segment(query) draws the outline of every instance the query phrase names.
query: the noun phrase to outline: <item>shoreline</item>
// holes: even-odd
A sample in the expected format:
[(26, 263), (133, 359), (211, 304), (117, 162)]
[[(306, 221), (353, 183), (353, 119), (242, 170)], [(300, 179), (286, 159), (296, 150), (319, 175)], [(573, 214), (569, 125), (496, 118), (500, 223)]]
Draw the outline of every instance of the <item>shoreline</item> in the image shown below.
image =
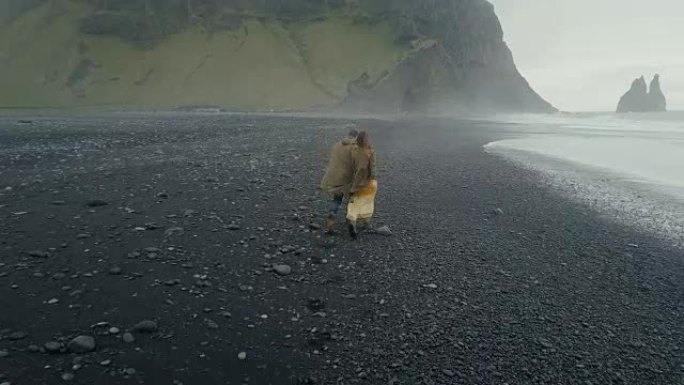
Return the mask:
[[(365, 234), (357, 244), (340, 235), (328, 237), (318, 234), (327, 200), (316, 190), (329, 144), (345, 134), (344, 120), (240, 116), (153, 118), (131, 118), (121, 123), (114, 117), (84, 120), (66, 117), (41, 119), (26, 133), (17, 122), (0, 121), (0, 254), (0, 307), (7, 309), (0, 317), (0, 380), (29, 385), (58, 382), (65, 373), (74, 373), (76, 383), (130, 383), (377, 384), (495, 384), (678, 383), (684, 374), (684, 354), (678, 346), (684, 338), (684, 259), (681, 252), (646, 234), (606, 220), (586, 206), (560, 197), (552, 188), (539, 184), (539, 174), (513, 165), (483, 151), (485, 144), (516, 133), (516, 127), (463, 120), (431, 119), (400, 121), (365, 120), (378, 154), (379, 189), (376, 224), (392, 227), (392, 238)], [(82, 354), (31, 352), (52, 340), (63, 344), (84, 333), (97, 340), (95, 352)], [(134, 332), (135, 343), (123, 343), (121, 335), (143, 320), (155, 320), (159, 328), (149, 334)], [(282, 276), (273, 271), (273, 264), (288, 264), (293, 273)], [(100, 321), (121, 329), (118, 335), (96, 326)], [(107, 202), (105, 206), (87, 207), (94, 198)], [(81, 369), (73, 370), (75, 356), (82, 356)], [(31, 251), (48, 251), (48, 258), (32, 255)]]
[(612, 170), (589, 166), (581, 163), (524, 150), (490, 147), (485, 146), (485, 151), (517, 166), (540, 174), (540, 184), (555, 190), (562, 198), (587, 206), (608, 220), (621, 225), (632, 227), (637, 231), (646, 232), (677, 248), (684, 250), (684, 199), (681, 188), (659, 184), (653, 181), (643, 180), (616, 172)]

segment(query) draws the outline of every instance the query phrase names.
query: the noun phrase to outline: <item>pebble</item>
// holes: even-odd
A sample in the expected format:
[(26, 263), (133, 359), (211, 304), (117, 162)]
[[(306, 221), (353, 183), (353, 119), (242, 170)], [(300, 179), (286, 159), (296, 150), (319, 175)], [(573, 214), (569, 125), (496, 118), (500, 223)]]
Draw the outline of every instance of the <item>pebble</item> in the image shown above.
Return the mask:
[(112, 327), (109, 329), (109, 333), (112, 334), (118, 334), (120, 331), (120, 329), (116, 327)]
[(153, 321), (149, 320), (145, 320), (135, 325), (133, 328), (134, 331), (144, 333), (151, 333), (156, 331), (158, 327), (157, 323)]
[(240, 352), (238, 355), (238, 359), (240, 360), (244, 360), (248, 357), (247, 356), (246, 352)]
[(447, 376), (450, 377), (454, 377), (455, 375), (455, 374), (452, 370), (446, 369), (445, 368), (442, 372)]
[(183, 233), (184, 229), (181, 227), (173, 227), (166, 230), (165, 231), (165, 236), (169, 237), (177, 233)]
[(28, 252), (29, 256), (36, 258), (41, 258), (45, 259), (50, 257), (51, 255), (50, 253), (46, 251), (35, 250)]
[(504, 215), (504, 211), (500, 208), (497, 208), (493, 210), (493, 213), (496, 215), (500, 215), (498, 216)]
[(135, 341), (135, 337), (130, 333), (124, 333), (122, 337), (123, 341), (127, 343), (132, 343)]
[(0, 350), (0, 358), (4, 358), (8, 356), (10, 354), (6, 351), (2, 350)]
[(89, 352), (94, 350), (96, 346), (95, 339), (90, 336), (78, 336), (69, 342), (68, 347), (69, 351), (73, 353), (84, 353)]
[(437, 289), (437, 285), (432, 283), (431, 284), (427, 284), (423, 286), (426, 288), (433, 289)]
[(47, 352), (52, 353), (56, 353), (60, 351), (62, 347), (63, 346), (59, 343), (55, 341), (51, 341), (46, 343), (45, 343), (44, 347)]
[(55, 298), (51, 298), (53, 299), (50, 299), (47, 303), (51, 305), (53, 304), (57, 304), (59, 301), (59, 300)]
[(120, 275), (122, 273), (122, 269), (119, 267), (112, 267), (109, 271), (110, 274), (113, 275)]
[(128, 368), (124, 370), (127, 375), (132, 375), (136, 374), (137, 371), (133, 368)]
[(548, 340), (544, 338), (540, 338), (539, 337), (538, 342), (543, 348), (547, 349), (551, 349), (553, 348), (553, 344)]
[(13, 341), (15, 341), (23, 339), (27, 337), (28, 335), (27, 333), (23, 332), (14, 332), (9, 335), (9, 339)]
[(288, 265), (273, 265), (273, 270), (278, 274), (282, 276), (286, 276), (291, 274), (292, 272), (292, 268)]
[(391, 230), (388, 226), (383, 226), (375, 230), (377, 234), (385, 236), (390, 236), (393, 234)]
[(100, 364), (102, 366), (109, 366), (112, 362), (111, 360), (107, 359), (108, 360), (101, 361)]
[(310, 229), (315, 230), (321, 230), (322, 226), (320, 224), (314, 223), (310, 223), (309, 226)]
[(60, 377), (65, 381), (70, 381), (74, 379), (74, 375), (71, 373), (65, 373)]
[(323, 300), (319, 299), (312, 298), (308, 300), (307, 304), (307, 308), (313, 312), (318, 312), (324, 309), (325, 307), (325, 303)]
[(227, 229), (231, 231), (236, 231), (241, 229), (241, 227), (239, 225), (235, 224), (231, 224), (229, 225), (228, 225)]
[(92, 207), (100, 207), (108, 205), (108, 204), (106, 201), (97, 199), (96, 200), (92, 200), (87, 203), (87, 206)]

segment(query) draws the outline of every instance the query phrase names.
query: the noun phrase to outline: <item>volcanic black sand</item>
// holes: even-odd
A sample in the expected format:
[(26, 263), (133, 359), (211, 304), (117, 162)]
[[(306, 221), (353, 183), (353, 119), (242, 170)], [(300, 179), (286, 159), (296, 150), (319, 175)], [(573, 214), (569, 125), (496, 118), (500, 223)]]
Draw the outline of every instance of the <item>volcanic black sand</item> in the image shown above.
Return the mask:
[(0, 384), (318, 384), (684, 384), (684, 255), (649, 236), (610, 222), (538, 183), (539, 176), (482, 151), (483, 143), (514, 134), (515, 128), (466, 121), (422, 120), (396, 122), (365, 121), (378, 153), (380, 187), (376, 226), (389, 225), (394, 235), (365, 234), (354, 244), (342, 230), (330, 237), (318, 230), (328, 203), (317, 189), (329, 145), (344, 135), (347, 121), (274, 117), (141, 114), (70, 118), (0, 118)]

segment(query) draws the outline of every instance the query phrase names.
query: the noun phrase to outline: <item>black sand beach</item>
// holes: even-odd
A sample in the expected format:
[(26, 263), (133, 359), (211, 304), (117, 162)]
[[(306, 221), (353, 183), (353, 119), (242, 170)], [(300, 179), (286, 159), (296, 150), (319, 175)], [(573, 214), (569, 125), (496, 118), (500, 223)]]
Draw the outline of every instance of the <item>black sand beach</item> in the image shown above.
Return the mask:
[[(376, 225), (390, 225), (393, 236), (365, 234), (355, 244), (343, 233), (327, 237), (318, 230), (328, 203), (317, 189), (328, 147), (345, 133), (343, 120), (218, 115), (137, 114), (65, 118), (0, 118), (0, 384), (254, 384), (684, 384), (684, 254), (649, 236), (611, 222), (539, 185), (538, 177), (482, 150), (485, 143), (515, 134), (515, 128), (486, 123), (444, 120), (364, 121), (378, 153), (379, 193)], [(91, 348), (68, 343), (77, 336), (95, 337), (94, 351), (73, 353)], [(281, 275), (273, 270), (274, 263), (290, 266), (290, 274)], [(123, 341), (129, 331), (135, 341)]]

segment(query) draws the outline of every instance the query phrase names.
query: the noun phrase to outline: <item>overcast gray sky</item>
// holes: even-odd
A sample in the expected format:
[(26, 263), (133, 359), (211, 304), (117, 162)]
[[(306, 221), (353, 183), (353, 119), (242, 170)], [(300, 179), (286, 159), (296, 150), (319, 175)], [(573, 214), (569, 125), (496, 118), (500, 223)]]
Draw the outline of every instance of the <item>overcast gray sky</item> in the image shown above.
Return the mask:
[(633, 79), (643, 74), (649, 82), (655, 72), (659, 73), (671, 110), (684, 110), (684, 4), (684, 0), (490, 0), (495, 6), (505, 32), (505, 38), (512, 50), (520, 70), (538, 92), (562, 111), (601, 111), (614, 110), (620, 97), (629, 87)]

